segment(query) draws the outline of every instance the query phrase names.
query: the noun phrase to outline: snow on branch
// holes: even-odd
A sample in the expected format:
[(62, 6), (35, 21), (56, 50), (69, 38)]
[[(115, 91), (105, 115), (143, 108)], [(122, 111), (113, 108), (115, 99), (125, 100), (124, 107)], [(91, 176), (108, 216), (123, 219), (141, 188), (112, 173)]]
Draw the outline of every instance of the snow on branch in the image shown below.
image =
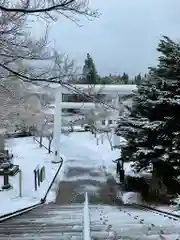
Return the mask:
[(56, 21), (60, 16), (63, 16), (69, 19), (78, 24), (78, 20), (77, 15), (81, 15), (86, 17), (89, 19), (93, 19), (99, 16), (98, 10), (97, 9), (93, 10), (89, 7), (90, 4), (88, 0), (48, 0), (50, 1), (42, 0), (36, 0), (38, 1), (30, 0), (21, 0), (16, 4), (14, 4), (13, 1), (8, 4), (4, 1), (1, 1), (0, 5), (0, 9), (2, 12), (15, 13), (19, 13), (25, 15), (29, 14), (33, 14), (33, 15), (37, 14), (43, 18), (44, 19), (52, 21)]

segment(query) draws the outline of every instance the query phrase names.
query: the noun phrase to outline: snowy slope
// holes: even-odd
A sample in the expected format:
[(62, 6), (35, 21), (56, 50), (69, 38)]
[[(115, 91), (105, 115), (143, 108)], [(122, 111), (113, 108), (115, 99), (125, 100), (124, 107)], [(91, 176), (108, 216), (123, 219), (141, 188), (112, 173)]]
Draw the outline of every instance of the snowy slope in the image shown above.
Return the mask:
[[(46, 149), (42, 148), (39, 148), (38, 144), (30, 137), (28, 138), (20, 138), (12, 139), (8, 140), (7, 144), (11, 152), (14, 154), (13, 163), (19, 165), (22, 172), (22, 196), (20, 196), (19, 174), (13, 177), (10, 177), (10, 182), (14, 189), (0, 191), (1, 204), (0, 207), (0, 215), (6, 214), (32, 205), (38, 203), (39, 203), (40, 199), (44, 197), (44, 195), (48, 188), (57, 170), (59, 165), (55, 165), (51, 163), (53, 156), (52, 154), (48, 154)], [(45, 167), (45, 181), (42, 183), (37, 191), (35, 191), (34, 180), (34, 169), (44, 167)], [(48, 201), (54, 200), (55, 196), (55, 192), (51, 191), (48, 197)], [(3, 180), (2, 176), (0, 179), (1, 186), (2, 186)]]

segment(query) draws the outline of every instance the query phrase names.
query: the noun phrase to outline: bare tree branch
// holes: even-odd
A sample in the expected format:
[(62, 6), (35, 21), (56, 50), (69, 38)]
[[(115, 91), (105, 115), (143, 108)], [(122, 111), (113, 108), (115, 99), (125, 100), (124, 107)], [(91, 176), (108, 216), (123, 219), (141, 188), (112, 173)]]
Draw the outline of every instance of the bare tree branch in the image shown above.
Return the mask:
[(35, 97), (36, 102), (31, 103), (28, 101), (32, 99), (32, 96), (28, 97), (28, 92), (26, 91), (26, 87), (24, 82), (19, 80), (20, 79), (14, 79), (12, 82), (11, 79), (6, 79), (3, 81), (1, 81), (0, 88), (0, 103), (1, 101), (0, 110), (0, 128), (4, 128), (9, 129), (13, 128), (15, 130), (17, 127), (22, 130), (28, 129), (30, 126), (35, 125), (39, 122), (40, 111), (38, 108), (38, 103)]
[(75, 15), (82, 15), (86, 17), (88, 17), (88, 19), (93, 19), (99, 16), (98, 10), (91, 10), (89, 7), (89, 1), (87, 0), (48, 0), (50, 1), (42, 0), (35, 1), (33, 0), (21, 0), (19, 4), (14, 6), (14, 4), (9, 5), (1, 3), (0, 6), (0, 10), (6, 12), (10, 13), (11, 12), (16, 12), (27, 15), (28, 14), (40, 14), (42, 17), (44, 14), (44, 18), (49, 19), (54, 21), (58, 19), (58, 15), (62, 15), (71, 20), (77, 23), (77, 18), (75, 18)]
[(4, 0), (0, 0), (0, 93), (1, 101), (0, 112), (0, 124), (7, 121), (11, 124), (17, 120), (22, 125), (29, 125), (30, 121), (36, 124), (37, 119), (44, 118), (44, 115), (35, 111), (27, 106), (27, 100), (23, 95), (26, 91), (26, 85), (35, 82), (39, 84), (59, 83), (64, 85), (65, 84), (67, 88), (71, 87), (66, 83), (65, 78), (71, 79), (75, 76), (77, 69), (75, 66), (74, 61), (70, 61), (67, 55), (62, 55), (48, 47), (48, 26), (45, 33), (40, 39), (33, 39), (27, 31), (29, 20), (28, 16), (31, 15), (42, 18), (45, 20), (56, 21), (60, 16), (64, 16), (80, 26), (78, 16), (84, 16), (91, 20), (99, 16), (98, 11), (89, 9), (89, 0), (20, 0), (16, 2)]

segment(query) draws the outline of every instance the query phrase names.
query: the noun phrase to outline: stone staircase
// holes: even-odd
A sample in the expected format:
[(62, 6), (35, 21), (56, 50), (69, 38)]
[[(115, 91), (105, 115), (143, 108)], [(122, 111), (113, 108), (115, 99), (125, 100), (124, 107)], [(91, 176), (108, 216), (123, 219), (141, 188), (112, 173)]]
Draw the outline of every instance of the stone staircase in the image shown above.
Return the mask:
[[(59, 205), (50, 203), (42, 206), (22, 215), (13, 218), (0, 223), (0, 240), (9, 239), (16, 240), (81, 240), (85, 240), (83, 237), (83, 210), (84, 204)], [(107, 216), (113, 208), (112, 206), (104, 205), (95, 205), (89, 204), (90, 222), (90, 230), (91, 240), (101, 239), (105, 240), (108, 235), (108, 230), (109, 228)], [(117, 211), (120, 216), (124, 213), (120, 213), (115, 207), (114, 211)]]
[(27, 213), (8, 220), (0, 223), (0, 239), (27, 240), (49, 240), (47, 239), (56, 240), (67, 240), (71, 239), (82, 240), (82, 236), (83, 231), (82, 227), (83, 215), (83, 205), (78, 204), (68, 205), (61, 206), (56, 204), (48, 204), (38, 208), (37, 208)]
[(179, 222), (176, 222), (169, 219), (156, 214), (150, 213), (152, 212), (145, 211), (128, 206), (118, 207), (119, 206), (101, 205), (89, 205), (90, 217), (90, 226), (91, 240), (118, 240), (122, 239), (143, 240), (155, 240), (159, 239), (164, 240), (171, 240), (169, 239), (180, 240), (180, 235)]
[[(50, 203), (52, 204), (44, 205), (20, 216), (15, 217), (0, 223), (0, 240), (45, 240), (87, 240), (124, 239), (153, 240), (161, 239), (165, 240), (170, 239), (180, 239), (179, 222), (174, 222), (161, 216), (153, 214), (149, 212), (125, 206), (120, 207), (111, 205), (89, 204), (88, 209), (89, 209), (90, 231), (90, 236), (84, 239), (84, 204), (59, 205)], [(111, 238), (107, 237), (114, 236)]]

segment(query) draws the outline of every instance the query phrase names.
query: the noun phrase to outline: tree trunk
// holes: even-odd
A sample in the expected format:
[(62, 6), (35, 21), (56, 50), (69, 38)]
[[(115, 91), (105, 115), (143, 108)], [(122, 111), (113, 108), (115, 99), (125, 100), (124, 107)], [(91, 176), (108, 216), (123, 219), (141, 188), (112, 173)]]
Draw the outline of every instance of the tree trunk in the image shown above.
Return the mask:
[(107, 137), (112, 151), (113, 149), (113, 145), (111, 139), (111, 135), (110, 137), (108, 132), (107, 131)]
[(151, 195), (154, 199), (155, 200), (160, 200), (164, 198), (162, 197), (165, 197), (167, 193), (167, 189), (165, 185), (164, 185), (161, 177), (157, 177), (156, 170), (157, 169), (153, 169), (152, 175), (152, 179), (150, 183), (149, 191), (150, 197)]
[(95, 128), (94, 130), (94, 135), (96, 139), (97, 134)]
[(70, 125), (70, 131), (73, 132), (73, 125)]
[(48, 150), (49, 155), (51, 153), (51, 149), (52, 139), (49, 139)]
[(40, 135), (40, 139), (39, 143), (40, 145), (38, 146), (42, 147), (42, 145), (43, 137), (41, 133)]

